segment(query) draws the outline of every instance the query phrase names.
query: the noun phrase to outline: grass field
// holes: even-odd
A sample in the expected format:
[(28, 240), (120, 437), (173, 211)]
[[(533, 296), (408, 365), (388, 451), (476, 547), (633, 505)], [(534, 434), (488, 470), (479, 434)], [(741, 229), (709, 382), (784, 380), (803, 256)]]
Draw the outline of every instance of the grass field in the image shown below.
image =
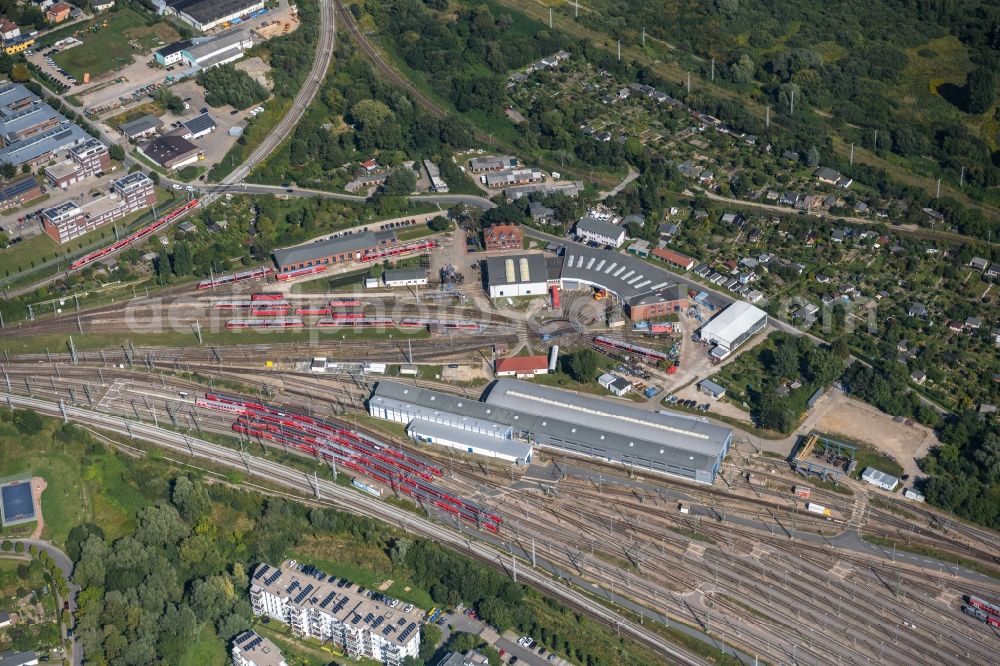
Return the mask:
[(42, 495), (42, 514), (45, 523), (43, 537), (61, 546), (73, 527), (84, 522), (94, 522), (102, 526), (110, 537), (118, 537), (133, 528), (132, 515), (148, 502), (138, 489), (124, 482), (125, 462), (102, 448), (91, 455), (85, 455), (84, 446), (77, 441), (63, 442), (52, 438), (57, 425), (54, 420), (46, 420), (46, 428), (35, 436), (20, 435), (9, 423), (0, 423), (0, 477), (19, 474), (45, 477), (47, 488)]
[(392, 565), (385, 553), (378, 548), (367, 548), (359, 544), (331, 537), (315, 539), (300, 546), (290, 555), (298, 560), (312, 564), (327, 573), (339, 577), (344, 577), (356, 583), (372, 589), (377, 589), (386, 580), (393, 580), (386, 593), (405, 602), (412, 603), (419, 608), (428, 609), (435, 605), (426, 591), (397, 578), (392, 572)]
[(226, 646), (216, 635), (211, 626), (206, 624), (201, 627), (197, 635), (180, 660), (177, 662), (178, 666), (226, 666), (230, 663), (229, 656), (226, 650)]
[[(53, 56), (53, 60), (82, 83), (84, 73), (89, 73), (92, 79), (108, 72), (131, 64), (136, 57), (142, 57), (153, 48), (178, 40), (179, 35), (175, 29), (165, 23), (158, 23), (150, 27), (145, 16), (129, 8), (124, 8), (116, 12), (101, 16), (90, 22), (79, 24), (73, 32), (82, 31), (77, 37), (83, 44), (63, 51)], [(91, 33), (91, 27), (100, 25), (107, 19), (108, 27)], [(138, 41), (143, 49), (137, 50), (132, 48), (128, 42), (133, 39)], [(110, 34), (116, 38), (109, 39)]]

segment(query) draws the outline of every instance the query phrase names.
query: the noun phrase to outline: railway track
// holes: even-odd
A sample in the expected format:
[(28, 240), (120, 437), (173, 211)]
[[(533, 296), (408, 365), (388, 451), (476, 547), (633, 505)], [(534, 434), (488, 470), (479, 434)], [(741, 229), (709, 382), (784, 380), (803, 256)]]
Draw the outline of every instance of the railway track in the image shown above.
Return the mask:
[[(563, 572), (576, 571), (578, 563), (589, 581), (595, 581), (616, 598), (624, 596), (685, 623), (705, 624), (705, 609), (684, 607), (684, 601), (699, 598), (715, 589), (761, 611), (776, 605), (780, 612), (769, 621), (751, 624), (747, 616), (721, 604), (712, 616), (713, 636), (724, 626), (729, 639), (735, 636), (734, 626), (743, 632), (736, 641), (775, 661), (786, 661), (795, 649), (802, 659), (831, 663), (828, 657), (808, 652), (798, 625), (788, 630), (789, 609), (813, 604), (818, 591), (831, 597), (829, 608), (862, 642), (853, 647), (849, 639), (814, 635), (816, 648), (855, 654), (889, 648), (873, 641), (886, 637), (859, 624), (866, 618), (889, 628), (905, 606), (908, 620), (924, 628), (943, 622), (954, 629), (954, 640), (924, 651), (945, 663), (957, 663), (949, 649), (967, 652), (974, 660), (989, 656), (976, 641), (980, 628), (965, 621), (950, 623), (948, 614), (956, 610), (936, 598), (955, 587), (955, 578), (852, 555), (817, 544), (789, 543), (783, 536), (703, 518), (699, 523), (678, 522), (666, 501), (651, 492), (640, 498), (624, 490), (599, 493), (567, 476), (557, 498), (548, 498), (535, 491), (510, 493), (507, 474), (484, 472), (482, 466), (420, 447), (421, 455), (448, 460), (446, 483), (462, 492), (479, 493), (476, 498), (505, 516), (508, 543), (523, 556), (530, 536), (554, 545), (546, 554)], [(150, 405), (137, 398), (132, 405), (121, 399), (114, 407), (118, 420), (132, 412), (131, 419), (165, 418), (164, 403), (179, 403), (177, 389), (195, 393), (205, 385), (157, 373), (149, 374), (118, 368), (104, 368), (106, 383), (131, 380)], [(13, 364), (20, 375), (37, 373), (35, 393), (66, 400), (69, 381), (75, 382), (77, 402), (81, 402), (80, 388), (99, 368), (59, 366), (58, 370), (37, 360)], [(333, 381), (328, 394), (316, 393), (316, 377), (291, 375), (281, 393), (289, 403), (301, 407), (308, 392), (325, 403), (335, 391), (349, 392), (352, 401), (366, 396), (364, 389)], [(230, 424), (205, 414), (178, 413), (184, 427), (230, 434)], [(640, 544), (641, 564), (632, 561), (626, 569), (596, 557), (598, 549), (624, 562), (630, 554), (608, 543), (611, 537)], [(705, 490), (663, 480), (663, 486), (699, 493), (699, 501), (724, 503), (726, 490)], [(847, 594), (831, 586), (829, 572), (841, 560), (852, 570), (843, 580)], [(893, 579), (901, 575), (904, 590), (898, 601), (886, 602), (886, 587), (877, 578)], [(717, 542), (698, 554), (698, 542), (670, 528), (700, 531)], [(916, 663), (923, 655), (903, 636), (895, 650)], [(578, 555), (585, 550), (585, 539), (593, 540), (595, 555), (582, 562)], [(244, 365), (232, 369), (233, 378), (246, 374)], [(919, 602), (927, 605), (923, 614), (909, 609)], [(814, 577), (820, 586), (797, 581)], [(219, 364), (203, 363), (198, 369), (216, 368)], [(630, 520), (640, 510), (642, 521)], [(947, 592), (947, 599), (957, 599), (957, 593)], [(851, 603), (864, 610), (845, 609)]]

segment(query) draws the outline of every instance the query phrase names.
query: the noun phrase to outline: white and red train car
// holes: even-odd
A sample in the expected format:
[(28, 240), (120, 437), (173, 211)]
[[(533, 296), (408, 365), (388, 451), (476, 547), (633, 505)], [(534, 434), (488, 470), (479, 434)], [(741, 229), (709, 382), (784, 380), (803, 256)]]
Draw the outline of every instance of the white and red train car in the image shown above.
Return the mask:
[(402, 328), (421, 328), (450, 330), (479, 331), (482, 327), (477, 321), (466, 320), (429, 319), (423, 318), (403, 318), (398, 325)]
[(426, 502), (491, 532), (497, 532), (503, 521), (500, 517), (485, 510), (475, 502), (456, 496), (430, 481), (444, 474), (439, 466), (421, 457), (370, 438), (343, 424), (277, 408), (249, 399), (217, 393), (207, 393), (195, 403), (200, 407), (237, 415), (233, 430), (252, 437), (279, 443), (310, 455), (336, 460), (337, 464), (366, 476), (422, 502)]
[(333, 316), (322, 318), (316, 321), (316, 326), (324, 328), (331, 327), (375, 328), (383, 328), (395, 326), (393, 320), (388, 317), (361, 317), (353, 316), (345, 317), (336, 312)]
[(182, 215), (199, 205), (199, 199), (193, 199), (187, 203), (148, 225), (106, 247), (92, 252), (71, 263), (71, 269), (77, 269), (102, 258), (114, 252), (130, 246), (135, 243), (148, 237)]
[(599, 346), (610, 349), (614, 349), (638, 355), (643, 357), (648, 360), (657, 361), (668, 361), (669, 355), (663, 352), (606, 336), (595, 336), (594, 343)]
[(205, 289), (248, 281), (257, 281), (265, 279), (274, 273), (273, 269), (265, 267), (261, 267), (252, 270), (239, 272), (232, 274), (219, 276), (211, 279), (203, 280), (198, 284), (198, 289)]
[(306, 267), (298, 269), (294, 269), (289, 271), (280, 272), (275, 278), (279, 281), (287, 281), (298, 278), (321, 273), (327, 270), (327, 265), (317, 265), (319, 266)]
[(302, 328), (304, 324), (301, 319), (292, 317), (290, 318), (266, 319), (235, 319), (227, 322), (226, 328), (230, 330), (239, 329), (289, 329)]

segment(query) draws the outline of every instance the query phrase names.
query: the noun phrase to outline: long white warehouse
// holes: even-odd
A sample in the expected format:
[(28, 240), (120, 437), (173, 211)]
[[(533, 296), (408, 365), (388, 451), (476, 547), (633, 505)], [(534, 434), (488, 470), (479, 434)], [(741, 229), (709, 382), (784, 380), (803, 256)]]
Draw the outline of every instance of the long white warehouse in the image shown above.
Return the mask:
[(706, 343), (713, 344), (725, 351), (727, 355), (745, 342), (758, 332), (765, 328), (767, 324), (767, 314), (758, 307), (742, 301), (736, 301), (704, 325), (698, 331), (699, 339)]
[(492, 384), (478, 401), (390, 381), (379, 381), (369, 400), (369, 412), (372, 416), (405, 424), (412, 438), (506, 460), (529, 462), (533, 445), (641, 468), (706, 484), (712, 484), (732, 441), (732, 431), (695, 418), (664, 412), (653, 412), (572, 392), (509, 379), (501, 379)]

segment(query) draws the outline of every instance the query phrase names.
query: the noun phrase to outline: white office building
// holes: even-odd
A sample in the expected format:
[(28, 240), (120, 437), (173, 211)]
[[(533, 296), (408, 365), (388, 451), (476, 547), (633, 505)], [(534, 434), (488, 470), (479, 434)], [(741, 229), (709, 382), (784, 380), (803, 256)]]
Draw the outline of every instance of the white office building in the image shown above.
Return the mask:
[(626, 236), (624, 228), (590, 216), (585, 216), (576, 223), (576, 237), (585, 242), (593, 242), (602, 245), (610, 245), (615, 248), (619, 248), (624, 242)]
[(392, 607), (367, 595), (357, 584), (320, 574), (309, 575), (296, 570), (286, 562), (279, 569), (263, 563), (256, 568), (251, 581), (250, 598), (253, 614), (265, 616), (289, 625), (295, 635), (336, 643), (349, 656), (356, 659), (363, 657), (381, 662), (387, 666), (399, 666), (407, 656), (417, 657), (420, 639), (420, 623), (425, 611), (407, 606)]

